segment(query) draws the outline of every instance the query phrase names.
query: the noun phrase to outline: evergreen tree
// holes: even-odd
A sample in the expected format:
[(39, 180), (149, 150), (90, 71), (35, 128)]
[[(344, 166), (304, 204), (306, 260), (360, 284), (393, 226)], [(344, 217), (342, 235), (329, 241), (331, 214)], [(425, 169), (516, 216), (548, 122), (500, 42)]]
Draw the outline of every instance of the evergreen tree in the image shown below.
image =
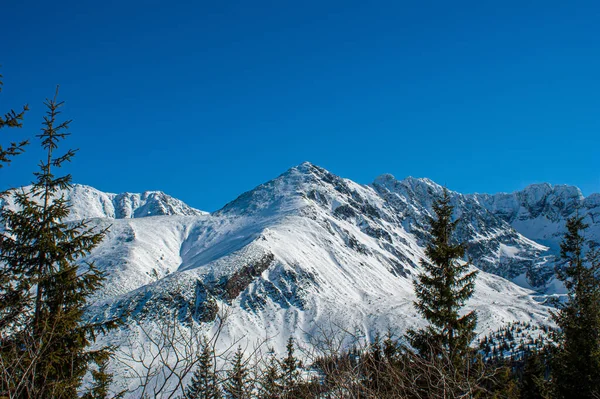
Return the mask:
[(459, 363), (464, 359), (464, 355), (470, 351), (469, 346), (474, 337), (477, 318), (473, 311), (462, 316), (458, 315), (465, 302), (473, 294), (476, 271), (468, 273), (469, 264), (458, 262), (465, 254), (465, 245), (452, 243), (452, 236), (459, 220), (452, 221), (453, 206), (451, 205), (448, 190), (444, 189), (442, 197), (434, 201), (433, 206), (434, 217), (429, 218), (431, 237), (426, 246), (426, 254), (429, 260), (423, 259), (421, 264), (425, 270), (414, 283), (417, 299), (415, 306), (430, 324), (423, 330), (409, 330), (408, 337), (413, 347), (423, 356), (435, 355), (443, 353), (454, 362)]
[(388, 331), (385, 338), (383, 342), (383, 353), (385, 358), (388, 362), (393, 363), (399, 353), (399, 346), (397, 341), (393, 337), (391, 331)]
[(228, 399), (249, 399), (251, 396), (252, 388), (251, 383), (249, 380), (249, 371), (246, 365), (241, 347), (238, 347), (233, 359), (233, 364), (231, 369), (228, 374), (227, 379), (224, 385), (224, 390)]
[(301, 367), (300, 361), (295, 356), (294, 341), (293, 337), (289, 337), (286, 347), (287, 354), (281, 363), (281, 367), (282, 371), (281, 376), (282, 386), (284, 397), (292, 397), (291, 395), (298, 386), (300, 375), (299, 367)]
[[(26, 104), (20, 112), (16, 112), (13, 110), (7, 111), (3, 117), (0, 113), (0, 129), (5, 128), (21, 128), (24, 116), (28, 109)], [(15, 156), (23, 152), (26, 145), (28, 145), (28, 141), (24, 141), (20, 142), (11, 142), (8, 147), (4, 148), (0, 143), (0, 169), (6, 164), (10, 163), (11, 159)], [(0, 73), (0, 93), (3, 85), (2, 76)]]
[(520, 399), (521, 395), (516, 379), (511, 370), (510, 367), (507, 366), (496, 370), (497, 387), (497, 391), (492, 393), (492, 398), (505, 399)]
[[(97, 334), (113, 327), (114, 323), (92, 323), (83, 319), (87, 300), (102, 284), (104, 276), (92, 263), (81, 264), (81, 258), (87, 255), (104, 237), (105, 231), (96, 231), (85, 222), (64, 222), (70, 211), (70, 205), (60, 192), (70, 187), (71, 176), (56, 177), (53, 171), (72, 159), (75, 153), (72, 149), (59, 156), (55, 154), (60, 141), (69, 135), (67, 131), (70, 121), (58, 122), (59, 108), (64, 104), (55, 98), (46, 102), (48, 110), (39, 137), (47, 157), (40, 164), (40, 171), (35, 174), (36, 180), (30, 189), (13, 193), (17, 210), (1, 209), (0, 222), (6, 229), (0, 236), (0, 263), (4, 264), (2, 281), (12, 281), (10, 290), (2, 292), (19, 291), (18, 298), (12, 305), (23, 315), (11, 320), (12, 309), (2, 309), (2, 334), (0, 347), (3, 364), (8, 367), (12, 382), (3, 381), (3, 389), (11, 391), (11, 397), (44, 398), (77, 398), (83, 378), (93, 364), (102, 365), (109, 355), (109, 348), (89, 349)], [(104, 369), (100, 368), (93, 375), (97, 382), (108, 377)]]
[(110, 357), (110, 353), (106, 352), (102, 358), (97, 359), (97, 364), (98, 368), (95, 370), (91, 370), (93, 381), (91, 388), (81, 397), (84, 399), (105, 399), (110, 397), (112, 399), (119, 399), (123, 397), (126, 391), (123, 391), (112, 396), (109, 389), (113, 381), (113, 375), (107, 372)]
[[(5, 336), (7, 331), (13, 331), (18, 330), (17, 324), (23, 321), (23, 306), (29, 286), (25, 287), (18, 281), (12, 279), (13, 275), (5, 266), (0, 269), (0, 336)], [(26, 145), (28, 145), (28, 141), (23, 141), (19, 143), (13, 141), (6, 149), (0, 143), (0, 169), (11, 161), (13, 157), (23, 152)], [(0, 115), (0, 129), (5, 128), (21, 128), (23, 119), (28, 107), (24, 106), (22, 110), (18, 113), (13, 110), (8, 111), (4, 116)], [(0, 203), (8, 193), (6, 192), (0, 192)], [(3, 83), (1, 73), (0, 76), (0, 91), (1, 93)], [(0, 342), (0, 352), (2, 350)]]
[(281, 381), (282, 376), (280, 366), (278, 361), (273, 353), (269, 356), (269, 360), (266, 367), (263, 371), (259, 382), (258, 393), (258, 397), (262, 399), (278, 399), (282, 397), (283, 391)]
[(220, 399), (222, 396), (215, 369), (213, 359), (213, 352), (208, 341), (203, 338), (202, 346), (202, 350), (198, 358), (198, 362), (190, 384), (186, 390), (186, 399)]
[(365, 385), (370, 392), (381, 392), (383, 383), (383, 364), (384, 354), (382, 348), (380, 336), (378, 332), (371, 343), (369, 344), (364, 363)]
[(540, 355), (537, 351), (527, 354), (524, 358), (524, 362), (523, 373), (520, 386), (520, 399), (544, 399), (545, 372), (545, 368)]
[(557, 352), (552, 363), (552, 376), (554, 393), (557, 398), (570, 398), (576, 392), (579, 398), (600, 397), (600, 258), (597, 250), (591, 250), (584, 256), (584, 231), (587, 227), (582, 217), (571, 217), (566, 224), (567, 231), (561, 244), (561, 257), (565, 262), (562, 267), (557, 268), (557, 276), (564, 284), (568, 292), (567, 302), (559, 306), (559, 311), (555, 316), (555, 320), (560, 329)]

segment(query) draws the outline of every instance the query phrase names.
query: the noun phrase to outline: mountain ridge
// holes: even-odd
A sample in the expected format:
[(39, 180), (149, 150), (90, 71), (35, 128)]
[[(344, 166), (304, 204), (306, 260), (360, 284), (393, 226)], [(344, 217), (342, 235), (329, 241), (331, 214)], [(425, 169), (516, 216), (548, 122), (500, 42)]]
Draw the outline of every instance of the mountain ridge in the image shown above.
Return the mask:
[[(371, 185), (362, 185), (336, 175), (318, 166), (305, 162), (239, 196), (211, 214), (198, 211), (171, 197), (154, 194), (122, 195), (133, 204), (109, 208), (118, 194), (106, 195), (90, 187), (76, 186), (68, 195), (76, 209), (73, 217), (91, 218), (90, 223), (99, 228), (110, 227), (104, 241), (86, 258), (107, 274), (104, 286), (91, 300), (86, 315), (94, 320), (124, 318), (123, 326), (100, 341), (117, 345), (145, 345), (141, 328), (157, 332), (168, 315), (177, 314), (181, 323), (197, 322), (202, 331), (210, 335), (218, 328), (218, 314), (228, 314), (227, 324), (221, 334), (222, 348), (244, 339), (248, 344), (272, 336), (275, 352), (284, 353), (286, 337), (294, 336), (300, 345), (307, 345), (324, 329), (335, 327), (359, 332), (361, 339), (368, 340), (392, 327), (399, 333), (424, 323), (414, 308), (413, 278), (421, 271), (432, 201), (444, 188), (429, 179), (408, 178), (398, 181), (390, 174), (379, 176)], [(492, 199), (451, 192), (451, 200), (460, 219), (455, 239), (466, 242), (472, 263), (471, 270), (480, 269), (475, 292), (465, 310), (475, 310), (479, 317), (478, 334), (486, 334), (510, 322), (523, 321), (538, 325), (552, 324), (550, 313), (542, 294), (552, 283), (554, 258), (547, 247), (521, 234), (506, 220), (484, 206)]]

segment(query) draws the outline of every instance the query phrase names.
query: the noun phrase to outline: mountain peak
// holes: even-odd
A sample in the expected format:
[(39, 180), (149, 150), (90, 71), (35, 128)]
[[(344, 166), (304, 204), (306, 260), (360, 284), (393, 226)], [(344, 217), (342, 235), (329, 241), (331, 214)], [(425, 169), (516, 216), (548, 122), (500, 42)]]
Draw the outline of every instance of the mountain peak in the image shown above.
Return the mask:
[(300, 164), (296, 166), (296, 168), (301, 169), (306, 169), (308, 170), (313, 167), (315, 166), (317, 166), (312, 163), (308, 161), (305, 161)]
[(217, 214), (257, 215), (270, 216), (277, 214), (295, 212), (316, 202), (322, 206), (330, 207), (334, 204), (345, 204), (352, 200), (362, 203), (364, 199), (358, 192), (366, 189), (362, 186), (340, 177), (324, 169), (309, 162), (304, 162), (289, 169), (284, 173), (276, 178), (260, 185), (252, 190), (241, 195), (233, 201), (225, 205)]

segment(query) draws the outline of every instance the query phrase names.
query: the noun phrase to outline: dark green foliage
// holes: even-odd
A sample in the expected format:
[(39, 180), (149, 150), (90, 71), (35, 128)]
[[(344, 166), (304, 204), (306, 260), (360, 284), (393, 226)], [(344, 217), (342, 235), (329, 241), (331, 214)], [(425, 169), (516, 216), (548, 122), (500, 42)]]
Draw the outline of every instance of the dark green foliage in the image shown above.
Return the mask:
[[(5, 128), (21, 128), (25, 112), (29, 110), (26, 104), (20, 112), (16, 112), (13, 110), (7, 111), (3, 117), (0, 113), (0, 129)], [(0, 169), (6, 164), (10, 163), (11, 159), (24, 151), (24, 147), (28, 144), (28, 141), (24, 141), (20, 142), (13, 142), (9, 144), (9, 146), (5, 148), (0, 144)], [(3, 84), (2, 80), (2, 76), (0, 73), (0, 92)]]
[(228, 399), (247, 399), (251, 398), (252, 390), (252, 385), (249, 376), (249, 371), (247, 367), (241, 347), (239, 347), (234, 355), (232, 367), (229, 371), (223, 388)]
[(485, 362), (479, 356), (477, 367), (484, 371), (484, 377), (482, 384), (485, 389), (481, 397), (497, 399), (518, 399), (520, 394), (518, 383), (518, 377), (513, 366), (513, 362), (509, 359), (501, 359), (489, 360)]
[(388, 331), (385, 338), (383, 342), (383, 354), (385, 358), (388, 362), (393, 362), (396, 358), (400, 352), (400, 347), (397, 341), (393, 337), (391, 331)]
[(90, 390), (81, 397), (84, 399), (105, 399), (110, 397), (112, 399), (118, 399), (124, 397), (125, 391), (119, 393), (115, 395), (111, 395), (109, 388), (113, 381), (113, 375), (107, 372), (108, 364), (110, 357), (110, 353), (104, 351), (104, 356), (97, 358), (98, 365), (97, 363), (98, 368), (95, 370), (90, 370), (93, 378), (93, 384)]
[(545, 379), (546, 373), (546, 367), (542, 361), (541, 353), (533, 352), (524, 357), (524, 365), (520, 388), (520, 399), (543, 399), (545, 394), (545, 388), (547, 384)]
[(197, 365), (192, 377), (191, 383), (186, 390), (186, 399), (220, 399), (222, 395), (215, 369), (215, 367), (213, 359), (214, 353), (208, 341), (205, 338), (202, 343), (202, 350), (199, 356)]
[(434, 217), (430, 219), (431, 237), (426, 246), (427, 260), (423, 259), (421, 263), (426, 272), (419, 275), (415, 285), (417, 300), (414, 305), (430, 324), (425, 329), (417, 331), (409, 330), (408, 336), (413, 347), (423, 356), (437, 355), (443, 352), (454, 362), (462, 362), (465, 358), (465, 354), (470, 351), (469, 346), (474, 337), (474, 330), (478, 319), (473, 311), (460, 317), (459, 311), (474, 292), (475, 271), (467, 273), (469, 266), (458, 261), (465, 256), (465, 245), (452, 243), (452, 234), (456, 228), (458, 220), (452, 221), (453, 208), (448, 192), (445, 188), (442, 197), (434, 201), (433, 206)]
[[(87, 255), (104, 237), (105, 231), (96, 231), (85, 222), (67, 223), (63, 221), (69, 214), (71, 207), (59, 191), (70, 188), (71, 176), (55, 177), (54, 169), (71, 160), (75, 152), (71, 150), (57, 157), (55, 153), (60, 141), (68, 136), (67, 131), (70, 121), (58, 122), (59, 108), (64, 104), (55, 98), (46, 102), (48, 112), (44, 119), (42, 132), (39, 136), (47, 158), (40, 163), (40, 171), (35, 174), (36, 180), (31, 189), (13, 193), (17, 210), (2, 209), (0, 219), (6, 230), (0, 237), (0, 263), (4, 263), (0, 279), (3, 296), (8, 296), (11, 300), (0, 307), (2, 338), (0, 349), (2, 360), (9, 370), (10, 379), (2, 379), (3, 389), (12, 391), (14, 397), (43, 398), (75, 398), (83, 379), (93, 363), (101, 367), (92, 374), (96, 381), (96, 399), (110, 378), (104, 365), (110, 353), (109, 348), (89, 349), (98, 334), (114, 326), (113, 323), (94, 324), (83, 320), (87, 300), (102, 284), (104, 276), (92, 263), (81, 264), (81, 258)], [(23, 316), (14, 316), (15, 310)]]
[(572, 217), (567, 222), (567, 231), (561, 246), (561, 257), (566, 264), (557, 269), (557, 276), (564, 284), (568, 291), (568, 299), (566, 303), (559, 305), (559, 311), (555, 316), (555, 320), (560, 329), (556, 354), (552, 363), (552, 375), (554, 394), (557, 398), (569, 398), (576, 391), (579, 398), (591, 398), (600, 396), (600, 258), (597, 250), (591, 250), (584, 256), (584, 231), (587, 227), (581, 217)]

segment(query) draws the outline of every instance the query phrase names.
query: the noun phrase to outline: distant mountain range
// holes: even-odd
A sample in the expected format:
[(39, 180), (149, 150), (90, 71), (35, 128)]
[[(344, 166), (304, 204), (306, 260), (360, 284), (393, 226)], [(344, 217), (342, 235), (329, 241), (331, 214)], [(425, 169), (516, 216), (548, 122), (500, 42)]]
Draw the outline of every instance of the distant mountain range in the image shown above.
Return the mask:
[[(109, 194), (78, 184), (65, 194), (73, 206), (71, 220), (91, 218), (98, 227), (110, 227), (107, 237), (89, 258), (108, 274), (106, 284), (90, 304), (89, 317), (102, 318), (127, 314), (128, 320), (151, 324), (167, 309), (176, 309), (187, 317), (196, 319), (210, 330), (218, 310), (229, 309), (230, 316), (222, 338), (225, 343), (241, 338), (251, 341), (270, 336), (275, 350), (282, 350), (290, 333), (305, 344), (326, 324), (359, 330), (368, 338), (391, 327), (400, 334), (407, 328), (424, 323), (414, 309), (412, 280), (420, 271), (432, 202), (444, 189), (429, 179), (407, 178), (399, 181), (389, 174), (378, 177), (371, 185), (361, 185), (309, 163), (304, 163), (244, 194), (213, 213), (199, 211), (161, 192)], [(459, 222), (456, 240), (468, 242), (468, 258), (480, 271), (474, 295), (466, 307), (478, 311), (478, 331), (485, 334), (511, 321), (549, 324), (549, 309), (542, 303), (545, 295), (561, 291), (553, 276), (555, 257), (567, 217), (580, 214), (590, 226), (586, 236), (589, 246), (600, 246), (600, 193), (584, 197), (577, 187), (536, 184), (511, 194), (450, 194)], [(106, 339), (116, 344), (133, 331), (127, 324)]]

